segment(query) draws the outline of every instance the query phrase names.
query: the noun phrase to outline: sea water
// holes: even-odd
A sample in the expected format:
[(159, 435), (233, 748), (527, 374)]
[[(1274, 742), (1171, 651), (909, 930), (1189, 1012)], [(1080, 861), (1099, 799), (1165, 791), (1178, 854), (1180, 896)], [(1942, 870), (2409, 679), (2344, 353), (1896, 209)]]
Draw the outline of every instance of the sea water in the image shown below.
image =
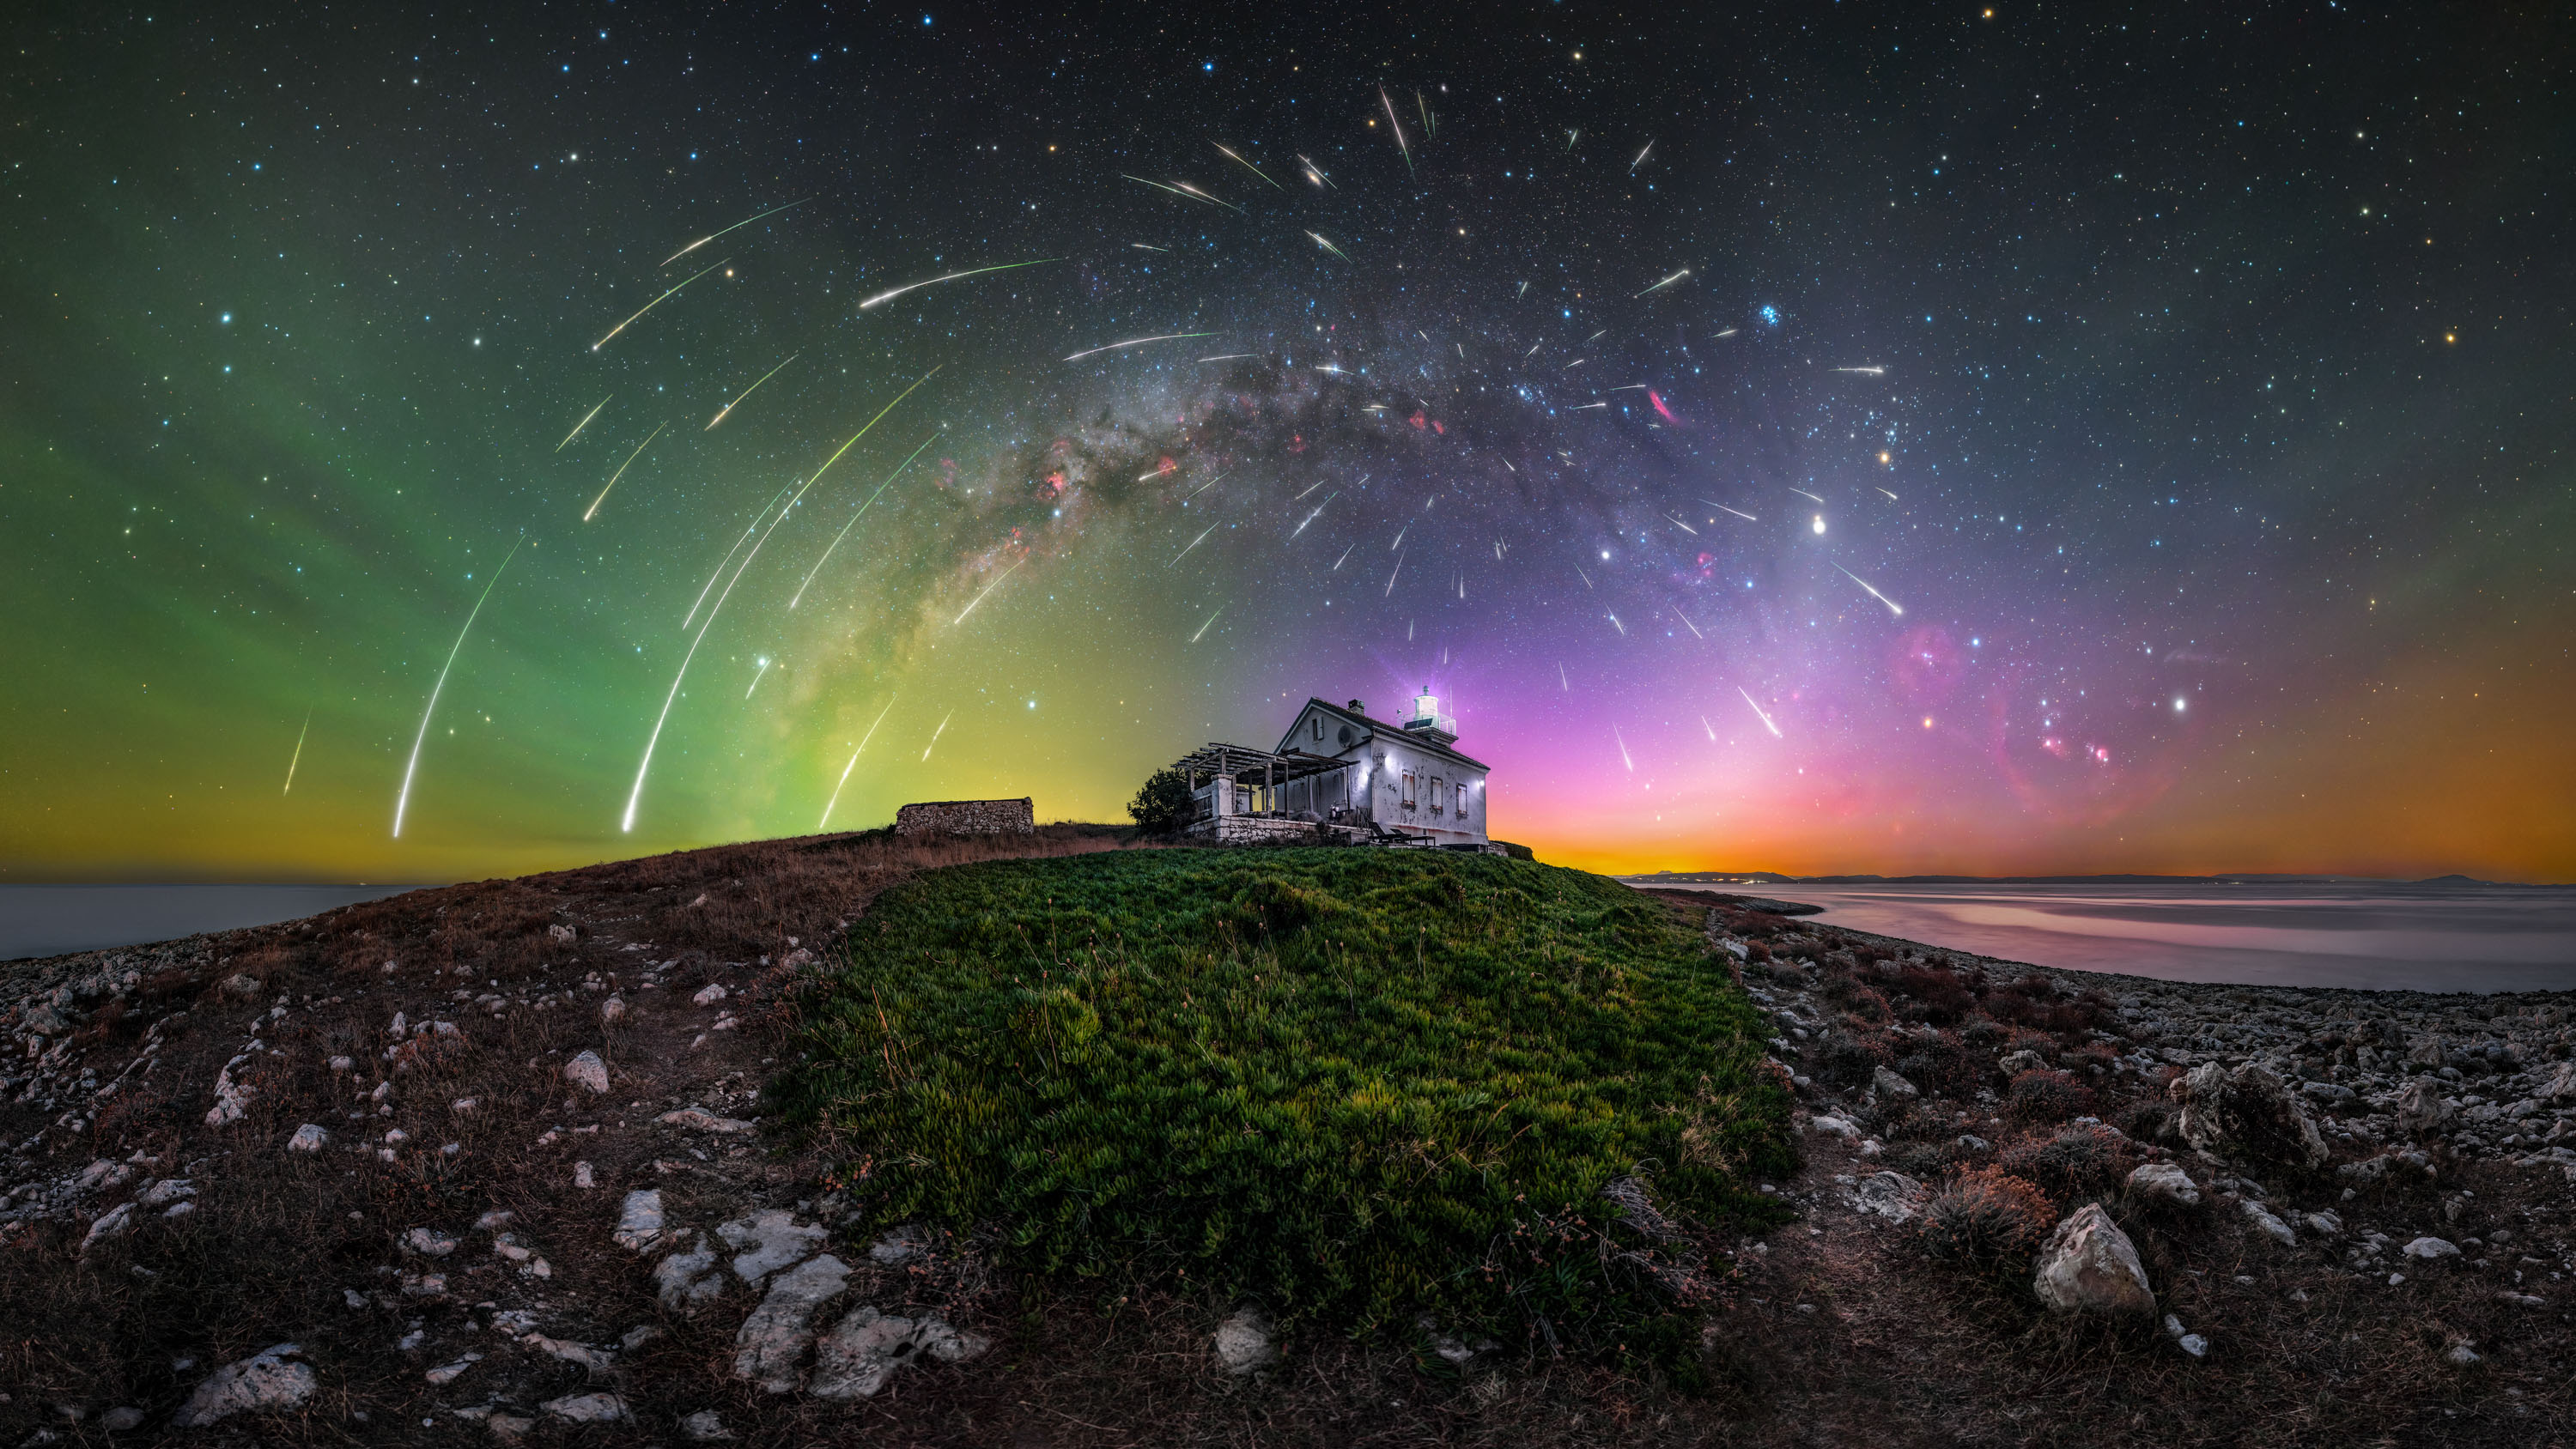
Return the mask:
[(78, 884), (72, 885), (0, 885), (0, 961), (162, 941), (195, 934), (293, 920), (346, 904), (377, 899), (417, 888), (409, 885), (365, 885)]
[(2031, 885), (1993, 883), (1716, 887), (1821, 905), (1825, 923), (1994, 957), (2060, 968), (2199, 982), (2455, 992), (2489, 992), (2576, 988), (2576, 887), (2322, 881), (2316, 882)]

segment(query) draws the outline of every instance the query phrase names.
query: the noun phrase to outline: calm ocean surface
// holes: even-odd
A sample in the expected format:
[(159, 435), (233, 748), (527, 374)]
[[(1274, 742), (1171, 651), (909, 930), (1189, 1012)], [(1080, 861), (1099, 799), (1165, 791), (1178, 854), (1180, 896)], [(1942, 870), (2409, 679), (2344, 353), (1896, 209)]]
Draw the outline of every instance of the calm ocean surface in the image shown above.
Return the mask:
[(409, 885), (0, 885), (0, 961), (160, 941), (196, 934), (296, 919), (349, 903), (377, 899), (417, 888)]
[(2478, 992), (2576, 988), (2576, 888), (2302, 882), (2231, 885), (1943, 885), (1718, 887), (1822, 905), (1826, 923), (2012, 960), (2063, 968), (2199, 982)]

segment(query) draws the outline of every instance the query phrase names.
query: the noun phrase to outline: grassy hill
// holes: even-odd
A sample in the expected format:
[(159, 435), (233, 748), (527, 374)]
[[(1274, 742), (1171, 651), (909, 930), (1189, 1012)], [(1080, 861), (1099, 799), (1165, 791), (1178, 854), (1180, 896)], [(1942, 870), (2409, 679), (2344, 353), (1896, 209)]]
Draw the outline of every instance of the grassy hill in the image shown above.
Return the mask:
[(805, 1007), (807, 1062), (772, 1087), (782, 1108), (837, 1140), (847, 1182), (875, 1219), (998, 1231), (1014, 1267), (1118, 1294), (1151, 1284), (1254, 1300), (1290, 1320), (1407, 1333), (1424, 1313), (1450, 1328), (1612, 1348), (1702, 1289), (1699, 1229), (1770, 1216), (1751, 1180), (1792, 1166), (1788, 1093), (1765, 1072), (1753, 1009), (1684, 915), (1603, 878), (1521, 861), (1408, 852), (1166, 850), (962, 865), (890, 890), (850, 932), (845, 964)]

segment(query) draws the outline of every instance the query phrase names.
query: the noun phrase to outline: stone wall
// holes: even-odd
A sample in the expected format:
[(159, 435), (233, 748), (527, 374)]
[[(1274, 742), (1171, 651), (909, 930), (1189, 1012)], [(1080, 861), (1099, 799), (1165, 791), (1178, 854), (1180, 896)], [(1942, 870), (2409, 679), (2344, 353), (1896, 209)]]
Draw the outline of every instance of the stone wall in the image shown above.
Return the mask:
[(894, 827), (897, 835), (954, 834), (1027, 834), (1034, 830), (1033, 801), (1029, 796), (1016, 799), (908, 803), (899, 808)]

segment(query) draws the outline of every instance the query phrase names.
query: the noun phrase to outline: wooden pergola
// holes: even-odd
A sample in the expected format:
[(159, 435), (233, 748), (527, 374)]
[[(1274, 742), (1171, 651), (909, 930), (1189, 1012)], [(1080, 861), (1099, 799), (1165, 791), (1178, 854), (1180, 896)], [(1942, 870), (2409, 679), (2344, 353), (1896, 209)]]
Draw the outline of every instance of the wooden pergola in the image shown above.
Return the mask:
[(1176, 765), (1187, 773), (1191, 790), (1195, 793), (1203, 777), (1226, 776), (1241, 784), (1250, 784), (1249, 775), (1258, 774), (1266, 797), (1269, 792), (1292, 781), (1350, 768), (1354, 762), (1297, 751), (1280, 753), (1214, 741), (1182, 757)]

